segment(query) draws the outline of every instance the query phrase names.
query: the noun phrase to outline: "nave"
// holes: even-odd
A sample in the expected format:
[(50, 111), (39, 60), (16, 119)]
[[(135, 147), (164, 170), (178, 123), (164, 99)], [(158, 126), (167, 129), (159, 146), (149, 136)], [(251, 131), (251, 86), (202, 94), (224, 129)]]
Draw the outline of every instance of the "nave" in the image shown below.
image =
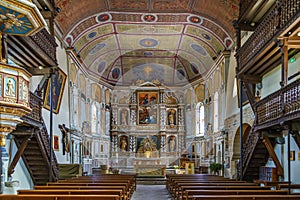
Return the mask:
[(138, 184), (134, 193), (132, 197), (132, 200), (170, 200), (172, 199), (167, 190), (165, 185), (140, 185)]

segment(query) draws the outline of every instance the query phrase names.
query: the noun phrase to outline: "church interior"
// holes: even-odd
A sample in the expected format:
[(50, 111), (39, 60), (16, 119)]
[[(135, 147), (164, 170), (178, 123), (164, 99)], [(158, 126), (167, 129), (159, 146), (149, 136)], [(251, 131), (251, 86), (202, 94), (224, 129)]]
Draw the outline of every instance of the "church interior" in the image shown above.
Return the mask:
[[(90, 0), (0, 0), (0, 199), (8, 200), (27, 199), (133, 199), (181, 199), (300, 199), (300, 142), (300, 0)], [(158, 187), (164, 194), (153, 192), (156, 184), (164, 187)], [(150, 198), (144, 195), (157, 195)]]

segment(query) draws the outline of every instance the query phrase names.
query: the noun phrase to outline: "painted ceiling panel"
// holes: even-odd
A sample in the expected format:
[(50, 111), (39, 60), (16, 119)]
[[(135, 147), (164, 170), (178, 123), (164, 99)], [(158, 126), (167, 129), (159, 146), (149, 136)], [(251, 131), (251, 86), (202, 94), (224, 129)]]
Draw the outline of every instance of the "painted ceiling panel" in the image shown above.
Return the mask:
[(173, 36), (167, 35), (160, 35), (162, 36), (153, 35), (147, 36), (149, 35), (144, 36), (140, 35), (119, 35), (120, 47), (122, 49), (130, 50), (147, 48), (148, 49), (150, 48), (164, 50), (173, 50), (177, 49), (179, 41), (180, 35), (171, 35)]
[(74, 46), (79, 53), (82, 49), (83, 48), (91, 42), (98, 38), (103, 36), (114, 32), (112, 24), (105, 24), (101, 26), (99, 26), (87, 32), (74, 43)]
[[(116, 60), (118, 60), (119, 56), (119, 52), (118, 50), (114, 50), (116, 51), (107, 52), (104, 54), (98, 57), (97, 58), (92, 64), (90, 68), (90, 70), (91, 70), (97, 73), (103, 77), (107, 77), (108, 74), (114, 64), (115, 64)], [(105, 67), (103, 67), (103, 66), (105, 62)]]
[(80, 54), (86, 65), (87, 66), (89, 67), (91, 63), (93, 63), (100, 55), (113, 51), (118, 50), (118, 47), (116, 43), (115, 37), (114, 35), (110, 35), (98, 39), (89, 44), (88, 46), (84, 48), (82, 52)]
[(87, 1), (75, 0), (54, 0), (61, 10), (55, 20), (62, 33), (65, 44), (83, 61), (83, 65), (93, 75), (113, 85), (120, 83), (132, 84), (138, 77), (147, 80), (157, 75), (162, 83), (173, 85), (183, 85), (203, 77), (214, 63), (214, 59), (224, 50), (231, 50), (234, 46), (234, 42), (235, 31), (231, 22), (237, 17), (237, 7), (239, 0), (153, 0), (91, 0)]
[(181, 34), (183, 27), (182, 25), (162, 25), (136, 24), (116, 24), (116, 31), (119, 33), (133, 34), (137, 35), (138, 34), (142, 35), (147, 34)]
[[(178, 56), (181, 61), (186, 67), (190, 66), (190, 64), (194, 64), (196, 65), (196, 69), (198, 69), (199, 73), (198, 73), (199, 75), (203, 74), (207, 73), (205, 72), (210, 68), (206, 67), (206, 66), (202, 60), (203, 59), (199, 59), (193, 55), (187, 53), (183, 51), (179, 51), (178, 54)], [(212, 60), (211, 62), (211, 66), (213, 64)]]
[(225, 45), (221, 43), (220, 39), (217, 39), (215, 34), (207, 31), (202, 28), (194, 26), (187, 26), (185, 32), (186, 34), (197, 37), (204, 41), (204, 42), (209, 44), (216, 52), (219, 50), (223, 50)]

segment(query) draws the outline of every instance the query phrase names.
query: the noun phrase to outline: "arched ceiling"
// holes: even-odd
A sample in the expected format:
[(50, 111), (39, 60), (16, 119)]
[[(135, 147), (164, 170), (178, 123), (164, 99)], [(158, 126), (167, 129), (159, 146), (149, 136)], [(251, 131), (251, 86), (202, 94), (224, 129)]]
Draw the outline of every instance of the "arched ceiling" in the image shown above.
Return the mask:
[(111, 0), (56, 0), (56, 5), (60, 11), (56, 17), (56, 23), (62, 33), (65, 44), (74, 50), (82, 62), (82, 64), (90, 74), (113, 85), (125, 85), (132, 84), (138, 80), (151, 81), (155, 79), (166, 85), (181, 86), (203, 77), (209, 70), (213, 64), (215, 59), (223, 50), (233, 48), (234, 32), (232, 21), (238, 16), (238, 0)]

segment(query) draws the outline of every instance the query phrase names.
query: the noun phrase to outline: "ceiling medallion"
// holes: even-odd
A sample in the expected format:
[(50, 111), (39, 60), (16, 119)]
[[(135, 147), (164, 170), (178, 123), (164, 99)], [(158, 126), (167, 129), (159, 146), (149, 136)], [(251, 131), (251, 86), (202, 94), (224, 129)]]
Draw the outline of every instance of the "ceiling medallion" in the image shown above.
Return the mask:
[(142, 15), (142, 21), (145, 22), (156, 22), (157, 20), (157, 16), (153, 14), (146, 14)]
[(187, 19), (187, 21), (195, 24), (202, 24), (203, 20), (203, 19), (197, 16), (189, 16)]
[(111, 19), (111, 15), (107, 13), (102, 13), (104, 14), (101, 14), (96, 18), (98, 22), (103, 22), (107, 21)]
[(158, 45), (158, 41), (154, 39), (148, 38), (144, 38), (146, 39), (141, 39), (139, 42), (139, 44), (143, 47), (154, 47)]

